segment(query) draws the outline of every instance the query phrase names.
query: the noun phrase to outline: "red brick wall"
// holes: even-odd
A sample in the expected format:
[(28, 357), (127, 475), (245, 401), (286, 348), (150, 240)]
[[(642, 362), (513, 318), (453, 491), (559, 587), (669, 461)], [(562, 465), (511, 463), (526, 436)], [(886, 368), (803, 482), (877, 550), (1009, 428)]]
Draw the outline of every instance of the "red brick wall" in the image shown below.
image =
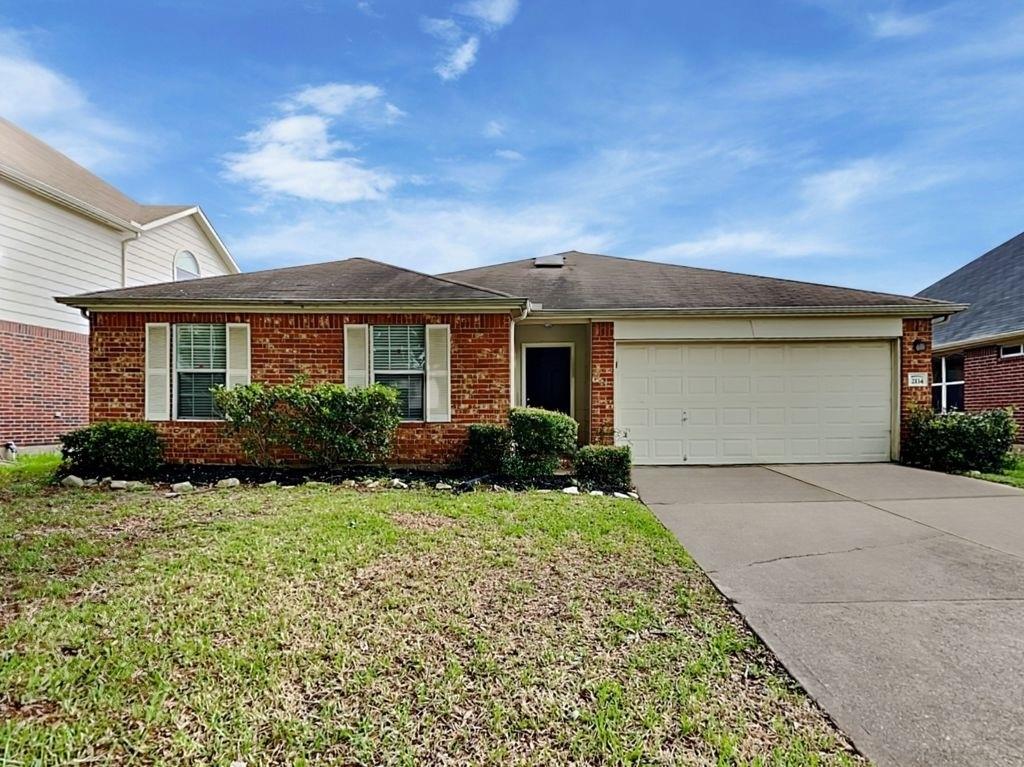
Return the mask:
[(63, 433), (86, 423), (88, 412), (88, 335), (10, 322), (0, 320), (0, 444), (12, 441), (21, 446), (54, 444)]
[(614, 440), (614, 378), (615, 374), (614, 335), (614, 322), (593, 322), (591, 326), (591, 381), (590, 404), (590, 435), (589, 440), (591, 444), (612, 444)]
[[(383, 315), (210, 313), (95, 313), (92, 318), (90, 419), (94, 421), (144, 418), (144, 329), (146, 322), (241, 322), (250, 324), (252, 380), (271, 383), (286, 382), (302, 372), (314, 380), (343, 381), (343, 325), (350, 324), (450, 324), (452, 423), (403, 423), (399, 428), (394, 461), (398, 463), (448, 463), (457, 460), (466, 440), (466, 425), (479, 422), (505, 422), (510, 404), (510, 315), (498, 314)], [(215, 422), (168, 422), (156, 424), (168, 446), (168, 460), (214, 463), (237, 463), (243, 459), (236, 445), (223, 435), (222, 425)]]
[[(903, 319), (903, 332), (900, 351), (901, 370), (900, 391), (901, 437), (905, 437), (906, 425), (911, 411), (916, 408), (931, 409), (931, 366), (932, 324), (929, 318)], [(910, 372), (925, 373), (928, 385), (921, 387), (908, 387), (907, 378)], [(925, 341), (924, 351), (917, 352), (913, 350), (913, 342), (920, 339)]]
[(969, 411), (978, 411), (1009, 407), (1013, 407), (1015, 417), (1022, 430), (1017, 440), (1024, 440), (1024, 357), (1000, 358), (998, 345), (966, 350), (964, 354), (964, 385), (965, 409)]

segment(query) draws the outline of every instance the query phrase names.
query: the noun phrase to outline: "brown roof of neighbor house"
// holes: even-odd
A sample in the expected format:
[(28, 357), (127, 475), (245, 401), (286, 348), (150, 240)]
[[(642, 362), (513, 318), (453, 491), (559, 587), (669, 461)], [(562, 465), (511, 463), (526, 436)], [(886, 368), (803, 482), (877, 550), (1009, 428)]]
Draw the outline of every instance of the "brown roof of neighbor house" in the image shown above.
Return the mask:
[(872, 307), (945, 308), (954, 311), (961, 307), (927, 299), (708, 269), (569, 251), (536, 259), (526, 259), (442, 274), (443, 277), (497, 290), (528, 296), (535, 309), (539, 303), (543, 311), (579, 311), (622, 310), (771, 309)]
[(351, 258), (345, 260), (190, 280), (155, 284), (89, 293), (56, 299), (61, 303), (73, 306), (101, 306), (105, 304), (189, 302), (224, 303), (274, 303), (361, 302), (394, 303), (484, 301), (525, 305), (525, 300), (500, 291), (473, 286), (452, 279), (434, 276), (364, 258)]
[(0, 171), (6, 169), (66, 196), (81, 202), (111, 217), (126, 222), (146, 224), (194, 207), (194, 205), (143, 205), (132, 199), (88, 170), (44, 142), (0, 116)]

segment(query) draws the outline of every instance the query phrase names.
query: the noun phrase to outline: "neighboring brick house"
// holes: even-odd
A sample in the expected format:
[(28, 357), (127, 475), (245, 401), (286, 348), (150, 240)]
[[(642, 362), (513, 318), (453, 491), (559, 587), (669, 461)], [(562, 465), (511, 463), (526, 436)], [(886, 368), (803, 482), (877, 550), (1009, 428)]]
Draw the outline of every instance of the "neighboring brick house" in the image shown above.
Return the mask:
[(39, 140), (0, 117), (0, 446), (10, 441), (22, 446), (54, 444), (61, 434), (88, 421), (88, 324), (76, 310), (53, 303), (57, 295), (181, 279), (235, 273), (240, 271), (198, 206), (141, 205)]
[(212, 385), (289, 381), (296, 375), (359, 386), (375, 381), (398, 387), (403, 410), (393, 462), (408, 464), (446, 464), (460, 459), (470, 423), (505, 423), (510, 406), (529, 405), (568, 412), (581, 423), (581, 442), (630, 444), (637, 464), (885, 461), (898, 456), (901, 421), (911, 406), (928, 402), (932, 318), (956, 312), (961, 306), (937, 301), (574, 252), (433, 276), (362, 258), (219, 277), (98, 292), (57, 299), (88, 314), (91, 325), (91, 419), (152, 420), (167, 443), (169, 460), (232, 464), (244, 458), (219, 423), (209, 390)]
[(920, 292), (920, 296), (969, 304), (969, 309), (934, 324), (933, 405), (936, 410), (957, 410), (978, 411), (1012, 406), (1024, 437), (1024, 271), (1024, 232), (967, 264)]

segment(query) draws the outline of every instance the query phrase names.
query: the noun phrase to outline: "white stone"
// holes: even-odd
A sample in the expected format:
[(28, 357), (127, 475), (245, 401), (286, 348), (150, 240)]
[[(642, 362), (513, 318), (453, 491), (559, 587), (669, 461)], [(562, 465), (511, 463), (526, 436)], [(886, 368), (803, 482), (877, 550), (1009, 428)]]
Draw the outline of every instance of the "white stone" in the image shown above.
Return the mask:
[(408, 489), (408, 485), (400, 479), (394, 478), (387, 483), (387, 487), (394, 489)]
[(630, 492), (626, 495), (630, 498), (634, 500), (639, 500), (639, 495), (634, 492)]
[(604, 496), (604, 492), (599, 490), (594, 490), (589, 492), (589, 495), (594, 496)]
[(80, 488), (84, 486), (85, 482), (80, 478), (74, 475), (69, 475), (61, 481), (61, 485), (70, 488)]
[(369, 480), (364, 483), (365, 488), (377, 488), (381, 483), (377, 480)]
[(216, 488), (221, 489), (234, 488), (240, 486), (240, 480), (236, 478), (224, 478), (226, 479), (219, 480), (216, 484)]
[(136, 492), (149, 490), (150, 486), (146, 483), (139, 481), (129, 481), (126, 485), (126, 490)]
[(96, 479), (87, 479), (84, 483), (85, 488), (86, 487), (93, 487), (97, 486), (98, 482)]
[(630, 499), (630, 496), (626, 494), (620, 492), (616, 492), (613, 494), (615, 498), (622, 499)]
[(178, 494), (192, 492), (194, 489), (193, 485), (187, 481), (175, 483), (170, 486), (171, 492)]
[(448, 491), (453, 489), (452, 485), (444, 482), (437, 482), (434, 487), (437, 490), (444, 491)]
[(180, 497), (181, 493), (175, 492), (167, 492), (163, 494), (166, 499), (171, 499)]
[(341, 483), (342, 487), (351, 488), (356, 487), (357, 483), (354, 479), (346, 479)]
[(267, 482), (260, 484), (260, 487), (267, 488), (276, 488), (278, 485), (277, 481), (272, 480)]
[(112, 477), (105, 477), (100, 480), (100, 484), (103, 485), (109, 485), (112, 481)]
[(566, 494), (574, 495), (578, 495), (580, 492), (578, 487), (574, 486), (563, 488), (562, 492)]
[(111, 490), (125, 490), (127, 486), (128, 482), (121, 480), (112, 480), (108, 483)]
[(495, 492), (506, 492), (507, 489), (500, 485), (496, 484), (492, 485), (492, 490)]

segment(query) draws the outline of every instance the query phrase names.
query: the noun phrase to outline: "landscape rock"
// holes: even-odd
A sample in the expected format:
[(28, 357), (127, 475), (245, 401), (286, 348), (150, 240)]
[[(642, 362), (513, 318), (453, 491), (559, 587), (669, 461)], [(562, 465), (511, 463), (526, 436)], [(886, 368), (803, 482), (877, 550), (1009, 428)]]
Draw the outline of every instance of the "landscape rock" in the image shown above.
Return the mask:
[(408, 484), (401, 480), (396, 478), (392, 478), (387, 484), (388, 487), (394, 489), (408, 489)]
[(112, 480), (108, 483), (110, 489), (115, 491), (120, 490), (125, 490), (127, 486), (127, 482), (123, 480)]
[(605, 495), (603, 491), (598, 490), (594, 490), (589, 492), (589, 495), (594, 496), (603, 496)]
[(369, 488), (375, 488), (381, 485), (378, 480), (369, 480), (364, 482), (364, 487)]
[(616, 492), (613, 494), (615, 498), (620, 499), (630, 499), (630, 496), (624, 493), (618, 492)]
[(574, 486), (563, 488), (562, 492), (566, 494), (573, 495), (579, 495), (580, 491), (578, 487)]
[(639, 500), (639, 496), (637, 493), (633, 492), (629, 492), (626, 496), (634, 500)]
[(507, 490), (506, 488), (500, 485), (496, 484), (492, 486), (492, 490), (495, 492), (506, 492)]
[(166, 499), (171, 499), (180, 497), (181, 493), (177, 492), (167, 492), (163, 494)]
[(357, 482), (353, 479), (346, 479), (341, 483), (342, 487), (352, 488), (357, 486)]
[(150, 485), (146, 483), (139, 481), (130, 481), (126, 483), (125, 490), (134, 492), (145, 491), (151, 489)]
[(448, 491), (453, 489), (452, 485), (444, 482), (437, 482), (434, 487), (436, 490), (443, 491)]
[(261, 483), (259, 486), (263, 488), (276, 488), (278, 485), (277, 481), (272, 480), (267, 482)]
[(60, 484), (65, 487), (70, 488), (79, 488), (83, 487), (85, 483), (84, 480), (74, 475), (69, 475), (63, 479)]
[(309, 488), (325, 488), (330, 487), (329, 483), (314, 480), (310, 480), (303, 483), (303, 486)]
[(175, 483), (170, 486), (171, 492), (178, 494), (192, 492), (194, 489), (193, 485), (187, 481)]
[(219, 489), (225, 489), (238, 487), (240, 484), (240, 480), (236, 478), (226, 478), (220, 480), (216, 483), (215, 487)]
[(112, 481), (112, 477), (105, 477), (100, 480), (100, 484), (103, 485), (109, 485)]
[(94, 487), (98, 485), (98, 480), (94, 479), (87, 479), (84, 483), (85, 488), (86, 487)]

